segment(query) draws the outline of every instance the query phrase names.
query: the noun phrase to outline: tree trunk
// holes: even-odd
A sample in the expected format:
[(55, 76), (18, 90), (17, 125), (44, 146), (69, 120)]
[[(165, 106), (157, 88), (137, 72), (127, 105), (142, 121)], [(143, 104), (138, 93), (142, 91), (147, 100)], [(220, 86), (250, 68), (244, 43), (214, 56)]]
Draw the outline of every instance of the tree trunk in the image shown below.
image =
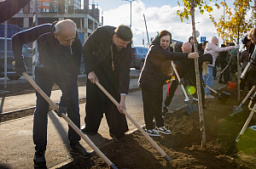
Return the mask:
[[(201, 86), (200, 79), (199, 68), (198, 59), (194, 59), (195, 69), (196, 81), (196, 85), (198, 98), (199, 116), (199, 120), (200, 130), (202, 134), (201, 146), (204, 147), (206, 146), (206, 137), (205, 128), (204, 117), (202, 101)], [(192, 22), (193, 38), (196, 39), (195, 22), (195, 16), (194, 12), (195, 4), (194, 0), (192, 0), (191, 3), (191, 14)], [(197, 46), (196, 40), (194, 40), (194, 48), (196, 52), (198, 51)]]

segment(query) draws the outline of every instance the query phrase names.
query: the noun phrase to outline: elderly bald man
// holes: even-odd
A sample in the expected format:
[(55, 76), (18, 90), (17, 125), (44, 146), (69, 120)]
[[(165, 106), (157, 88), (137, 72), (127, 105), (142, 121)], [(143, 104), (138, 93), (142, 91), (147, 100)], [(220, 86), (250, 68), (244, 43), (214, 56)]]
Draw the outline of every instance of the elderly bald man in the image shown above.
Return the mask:
[[(194, 62), (193, 60), (176, 60), (178, 61), (174, 61), (175, 65), (180, 77), (184, 79), (185, 83), (184, 85), (191, 85), (195, 87), (196, 87), (195, 71)], [(163, 111), (162, 109), (163, 113), (164, 114), (168, 112), (168, 107), (170, 104), (174, 95), (176, 89), (177, 89), (179, 81), (176, 79), (174, 81), (173, 80), (169, 89), (169, 95), (167, 95), (165, 100), (164, 102)], [(212, 63), (212, 56), (208, 54), (204, 55), (201, 55), (198, 60), (199, 61), (199, 65), (200, 73), (202, 70), (202, 63), (205, 62)], [(182, 44), (181, 48), (183, 53), (191, 53), (192, 51), (192, 47), (191, 43), (187, 42), (186, 42)], [(197, 100), (197, 93), (194, 93), (193, 96), (193, 98), (196, 102)], [(203, 88), (201, 85), (202, 89), (202, 95), (204, 96)], [(203, 103), (203, 108), (204, 106), (204, 97), (202, 101)], [(202, 81), (202, 77), (200, 77), (201, 82)]]
[[(59, 104), (59, 114), (68, 112), (68, 116), (80, 129), (80, 120), (78, 98), (78, 94), (77, 79), (79, 71), (82, 54), (82, 45), (77, 35), (76, 24), (71, 20), (67, 19), (56, 22), (52, 24), (45, 24), (34, 27), (15, 34), (12, 38), (12, 44), (15, 62), (15, 69), (18, 74), (21, 74), (27, 70), (23, 61), (22, 52), (22, 46), (23, 44), (37, 40), (38, 46), (39, 56), (35, 64), (35, 81), (44, 92), (49, 96), (51, 95), (52, 86), (55, 82), (60, 87), (62, 94)], [(33, 139), (35, 146), (34, 167), (47, 168), (46, 165), (45, 154), (47, 142), (47, 114), (49, 110), (49, 105), (39, 93), (36, 93), (37, 98), (36, 107), (34, 114)], [(68, 137), (70, 145), (70, 150), (71, 152), (80, 154), (87, 158), (91, 158), (91, 153), (89, 153), (83, 148), (79, 142), (81, 138), (70, 126), (68, 132)]]

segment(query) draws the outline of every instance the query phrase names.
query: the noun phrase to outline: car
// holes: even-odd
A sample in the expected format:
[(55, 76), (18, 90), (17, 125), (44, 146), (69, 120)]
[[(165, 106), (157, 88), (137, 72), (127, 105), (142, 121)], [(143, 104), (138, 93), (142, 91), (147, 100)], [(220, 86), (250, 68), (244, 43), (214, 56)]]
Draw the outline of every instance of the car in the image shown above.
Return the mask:
[(141, 47), (137, 46), (136, 47), (132, 47), (132, 61), (130, 66), (131, 68), (135, 68), (137, 70), (141, 70), (144, 64), (145, 58), (149, 49), (145, 47)]
[[(20, 75), (19, 75), (14, 71), (12, 63), (14, 60), (14, 58), (12, 50), (12, 43), (11, 38), (7, 38), (7, 77), (11, 80), (16, 80), (20, 78)], [(23, 45), (22, 52), (22, 53), (24, 57), (24, 61), (27, 68), (27, 73), (30, 74), (31, 74), (32, 70), (32, 62), (33, 50), (26, 45)], [(4, 67), (5, 63), (4, 54), (4, 49), (5, 39), (4, 37), (0, 37), (0, 77), (4, 77)]]

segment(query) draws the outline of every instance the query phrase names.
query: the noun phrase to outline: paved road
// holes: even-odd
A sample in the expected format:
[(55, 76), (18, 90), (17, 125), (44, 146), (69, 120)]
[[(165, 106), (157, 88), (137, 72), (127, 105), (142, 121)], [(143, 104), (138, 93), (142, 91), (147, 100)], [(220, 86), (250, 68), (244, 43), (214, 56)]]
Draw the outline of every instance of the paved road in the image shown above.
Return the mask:
[[(33, 163), (34, 147), (32, 138), (33, 116), (31, 115), (25, 117), (0, 123), (0, 131), (1, 135), (0, 144), (0, 165), (6, 165), (13, 169), (28, 168), (33, 168)], [(56, 168), (71, 161), (71, 157), (68, 152), (67, 123), (61, 118), (57, 117), (54, 113), (50, 112), (48, 122), (48, 142), (46, 154), (47, 166), (50, 168)], [(142, 105), (141, 91), (138, 90), (136, 77), (140, 72), (135, 70), (130, 72), (132, 77), (130, 84), (131, 91), (127, 97), (127, 112), (137, 121), (140, 126), (144, 125), (144, 119)], [(12, 111), (23, 108), (35, 106), (35, 93), (6, 97), (3, 108), (3, 112)], [(99, 131), (99, 135), (91, 138), (97, 146), (103, 146), (110, 138), (106, 121), (104, 116)], [(179, 98), (175, 97), (170, 107), (171, 110), (176, 110), (184, 106), (183, 100), (184, 98), (180, 89), (179, 91)], [(83, 120), (85, 116), (85, 104), (80, 104), (81, 124), (83, 124)], [(60, 91), (54, 91), (51, 98), (56, 102), (58, 102), (60, 95)], [(83, 86), (79, 88), (80, 99), (85, 97), (85, 87)], [(136, 130), (135, 126), (128, 120), (128, 123), (130, 131)], [(81, 140), (82, 145), (86, 147), (89, 151), (93, 151), (84, 140)], [(220, 88), (217, 83), (214, 88)], [(166, 92), (166, 85), (165, 90)]]

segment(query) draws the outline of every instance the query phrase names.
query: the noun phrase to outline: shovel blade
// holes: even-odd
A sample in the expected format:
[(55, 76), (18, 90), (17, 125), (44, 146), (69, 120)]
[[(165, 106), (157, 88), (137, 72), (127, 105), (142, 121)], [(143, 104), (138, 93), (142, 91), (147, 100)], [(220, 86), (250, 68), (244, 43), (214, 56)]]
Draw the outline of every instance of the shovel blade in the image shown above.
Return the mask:
[(194, 112), (198, 112), (199, 110), (197, 106), (195, 105), (190, 104), (192, 103), (188, 103), (188, 104), (185, 108), (187, 112), (188, 115), (192, 114)]
[(242, 112), (243, 110), (244, 109), (240, 106), (234, 106), (233, 109), (233, 113), (228, 116), (232, 117), (238, 113)]

